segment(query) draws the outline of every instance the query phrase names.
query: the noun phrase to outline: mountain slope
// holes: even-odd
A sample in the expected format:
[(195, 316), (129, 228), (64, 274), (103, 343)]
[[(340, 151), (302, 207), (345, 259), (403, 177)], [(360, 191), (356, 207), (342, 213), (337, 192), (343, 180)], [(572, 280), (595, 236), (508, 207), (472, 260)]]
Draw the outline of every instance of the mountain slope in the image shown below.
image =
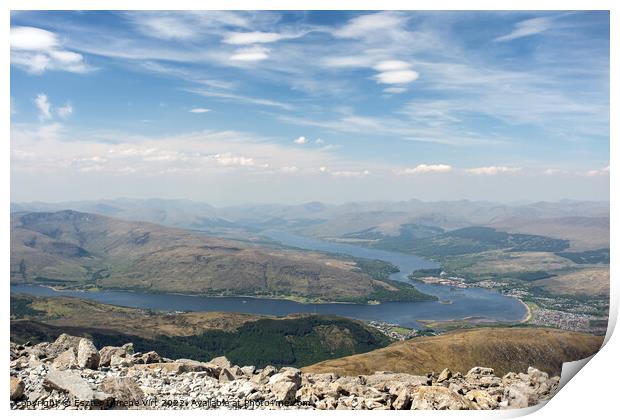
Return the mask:
[(173, 358), (197, 358), (205, 360), (224, 354), (235, 363), (263, 367), (269, 364), (301, 366), (336, 357), (340, 357), (383, 347), (392, 342), (387, 336), (362, 322), (341, 317), (297, 314), (284, 317), (272, 317), (233, 313), (211, 312), (167, 313), (108, 305), (82, 299), (59, 297), (37, 298), (24, 295), (11, 295), (11, 339), (17, 342), (34, 341), (53, 341), (63, 332), (68, 331), (73, 334), (91, 336), (99, 348), (106, 345), (120, 345), (126, 342), (133, 342), (137, 351), (156, 351), (163, 356)]
[(35, 282), (64, 287), (88, 287), (134, 289), (150, 291), (191, 293), (215, 295), (251, 295), (322, 300), (364, 302), (379, 295), (387, 299), (399, 297), (400, 288), (407, 289), (408, 300), (432, 299), (405, 284), (397, 287), (372, 278), (356, 269), (356, 264), (353, 260), (337, 258), (318, 253), (255, 245), (250, 243), (213, 238), (202, 233), (165, 227), (143, 222), (129, 222), (97, 215), (66, 210), (52, 213), (12, 213), (11, 218), (11, 283)]
[(603, 337), (580, 333), (550, 329), (526, 328), (482, 328), (478, 329), (456, 331), (433, 337), (420, 337), (402, 342), (398, 342), (387, 347), (370, 352), (322, 362), (303, 368), (305, 372), (320, 373), (334, 372), (339, 374), (354, 375), (370, 374), (376, 371), (386, 371), (422, 374), (432, 371), (438, 372), (447, 367), (454, 372), (466, 372), (474, 366), (485, 366), (492, 367), (496, 373), (502, 375), (510, 371), (523, 371), (529, 366), (543, 369), (551, 374), (561, 374), (562, 363), (582, 359), (596, 353), (602, 344)]

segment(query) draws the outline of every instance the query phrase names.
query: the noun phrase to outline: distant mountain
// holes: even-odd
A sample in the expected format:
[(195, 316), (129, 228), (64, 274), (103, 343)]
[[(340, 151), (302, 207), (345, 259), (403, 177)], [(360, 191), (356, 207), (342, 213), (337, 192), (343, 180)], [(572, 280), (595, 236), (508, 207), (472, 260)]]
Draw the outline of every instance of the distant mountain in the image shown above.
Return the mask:
[(94, 214), (66, 210), (57, 212), (12, 213), (11, 218), (11, 283), (39, 283), (62, 287), (135, 289), (149, 291), (190, 293), (214, 295), (247, 295), (330, 301), (344, 301), (365, 302), (370, 299), (387, 300), (424, 300), (433, 298), (419, 292), (412, 286), (372, 278), (358, 267), (355, 261), (323, 254), (256, 245), (248, 243), (214, 238), (203, 233), (166, 227), (144, 222), (131, 222)]
[(578, 250), (596, 249), (609, 247), (609, 203), (572, 201), (544, 202), (511, 205), (467, 200), (435, 202), (424, 202), (417, 200), (392, 202), (384, 201), (354, 202), (337, 205), (314, 202), (293, 205), (273, 204), (253, 204), (217, 208), (206, 204), (188, 200), (138, 199), (107, 200), (54, 203), (11, 203), (11, 211), (57, 211), (67, 209), (105, 215), (126, 220), (151, 222), (171, 227), (202, 230), (221, 237), (244, 238), (266, 229), (283, 228), (308, 236), (327, 238), (348, 237), (361, 231), (370, 230), (385, 236), (398, 236), (405, 225), (419, 225), (450, 230), (474, 226), (487, 226), (513, 233), (543, 235), (571, 241), (571, 248)]

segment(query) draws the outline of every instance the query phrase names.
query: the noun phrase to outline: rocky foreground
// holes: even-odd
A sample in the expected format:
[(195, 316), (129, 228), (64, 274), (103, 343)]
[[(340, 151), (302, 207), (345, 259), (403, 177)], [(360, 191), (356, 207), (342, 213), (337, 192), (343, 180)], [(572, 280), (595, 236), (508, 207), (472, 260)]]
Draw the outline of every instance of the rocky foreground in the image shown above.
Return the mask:
[(326, 373), (319, 374), (303, 373), (295, 368), (286, 367), (279, 369), (270, 366), (260, 369), (250, 366), (234, 366), (224, 357), (218, 357), (206, 363), (187, 359), (172, 360), (161, 357), (156, 352), (134, 353), (131, 343), (120, 347), (104, 347), (98, 350), (89, 339), (62, 334), (54, 343), (16, 345), (11, 342), (10, 383), (11, 409), (203, 409), (212, 408), (245, 409), (474, 409), (498, 409), (521, 408), (537, 404), (550, 398), (556, 390), (559, 380), (531, 367), (527, 373), (509, 373), (501, 378), (495, 376), (492, 368), (475, 367), (465, 374), (451, 372), (447, 369), (438, 374), (430, 373), (425, 376), (386, 372), (362, 376), (342, 376)]

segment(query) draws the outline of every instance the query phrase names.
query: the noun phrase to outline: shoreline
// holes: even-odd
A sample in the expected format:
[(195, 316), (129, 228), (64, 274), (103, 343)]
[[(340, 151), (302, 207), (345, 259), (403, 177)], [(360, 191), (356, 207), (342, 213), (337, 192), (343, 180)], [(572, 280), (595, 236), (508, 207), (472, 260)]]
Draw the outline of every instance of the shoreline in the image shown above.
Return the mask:
[(519, 298), (516, 298), (520, 303), (526, 307), (526, 315), (521, 319), (520, 323), (524, 324), (529, 322), (532, 318), (533, 317), (533, 313), (529, 305)]

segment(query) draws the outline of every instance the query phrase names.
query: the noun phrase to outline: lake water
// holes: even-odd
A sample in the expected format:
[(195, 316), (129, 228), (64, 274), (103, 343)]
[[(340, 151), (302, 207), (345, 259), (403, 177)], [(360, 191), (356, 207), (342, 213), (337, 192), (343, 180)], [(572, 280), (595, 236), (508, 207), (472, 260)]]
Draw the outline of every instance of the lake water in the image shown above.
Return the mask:
[(35, 285), (11, 285), (11, 293), (26, 293), (39, 296), (70, 296), (88, 299), (109, 304), (169, 311), (214, 311), (237, 312), (280, 316), (295, 313), (315, 313), (345, 316), (363, 320), (384, 321), (414, 328), (422, 326), (416, 320), (446, 320), (479, 317), (507, 322), (520, 320), (525, 316), (526, 308), (516, 299), (504, 296), (492, 290), (476, 288), (460, 289), (439, 285), (429, 285), (407, 279), (407, 275), (416, 269), (437, 267), (435, 263), (410, 255), (312, 239), (280, 231), (270, 231), (264, 233), (285, 245), (307, 249), (346, 254), (357, 257), (376, 259), (387, 261), (399, 267), (401, 271), (392, 275), (391, 279), (413, 283), (420, 291), (437, 296), (443, 301), (451, 301), (451, 304), (436, 302), (390, 302), (376, 305), (340, 304), (304, 304), (290, 301), (258, 298), (226, 297), (207, 297), (160, 293), (149, 293), (126, 291), (103, 291), (91, 292), (71, 290), (56, 291), (46, 287)]

